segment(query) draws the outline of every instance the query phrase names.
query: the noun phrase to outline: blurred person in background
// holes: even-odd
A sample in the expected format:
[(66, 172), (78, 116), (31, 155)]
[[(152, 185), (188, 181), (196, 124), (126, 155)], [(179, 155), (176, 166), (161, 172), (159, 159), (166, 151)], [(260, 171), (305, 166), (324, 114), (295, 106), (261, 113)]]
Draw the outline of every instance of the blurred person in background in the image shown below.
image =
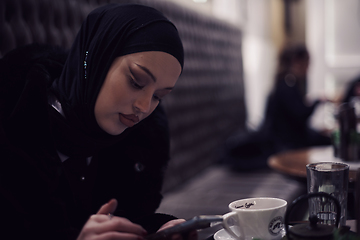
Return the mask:
[(228, 139), (226, 143), (223, 161), (238, 170), (262, 168), (267, 166), (267, 159), (272, 155), (282, 151), (331, 144), (331, 140), (330, 136), (312, 129), (309, 125), (309, 119), (318, 104), (326, 100), (316, 100), (312, 102), (306, 98), (307, 74), (310, 60), (310, 56), (307, 48), (303, 45), (291, 45), (285, 47), (279, 56), (278, 63), (278, 68), (273, 89), (268, 98), (264, 120), (258, 130), (237, 134)]
[(331, 144), (330, 137), (309, 127), (309, 120), (315, 109), (320, 103), (328, 101), (327, 99), (318, 99), (312, 102), (306, 98), (307, 78), (307, 74), (310, 58), (307, 48), (303, 45), (293, 45), (285, 48), (280, 55), (279, 60), (279, 68), (276, 77), (275, 87), (269, 97), (266, 111), (264, 124), (262, 128), (269, 132), (274, 141), (277, 151), (302, 148), (312, 146), (327, 145)]
[(360, 76), (357, 77), (351, 81), (347, 87), (347, 88), (342, 100), (342, 103), (349, 102), (355, 101), (353, 100), (359, 98), (360, 98)]

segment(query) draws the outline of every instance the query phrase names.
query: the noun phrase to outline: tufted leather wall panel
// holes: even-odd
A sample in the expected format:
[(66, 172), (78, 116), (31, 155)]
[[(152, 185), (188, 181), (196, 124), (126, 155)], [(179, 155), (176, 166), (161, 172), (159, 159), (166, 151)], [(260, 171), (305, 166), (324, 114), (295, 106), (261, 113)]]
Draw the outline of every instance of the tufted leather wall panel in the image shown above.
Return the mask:
[(164, 192), (185, 181), (209, 165), (217, 161), (217, 151), (226, 138), (236, 129), (245, 128), (246, 108), (245, 110), (241, 49), (241, 33), (240, 29), (210, 17), (198, 13), (167, 0), (6, 0), (0, 0), (0, 57), (7, 52), (15, 47), (34, 42), (54, 44), (69, 48), (83, 20), (92, 9), (108, 2), (132, 2), (144, 4), (157, 8), (176, 24), (183, 41), (185, 52), (185, 68), (173, 92), (162, 101), (168, 115), (170, 127), (171, 141), (171, 161), (167, 172)]

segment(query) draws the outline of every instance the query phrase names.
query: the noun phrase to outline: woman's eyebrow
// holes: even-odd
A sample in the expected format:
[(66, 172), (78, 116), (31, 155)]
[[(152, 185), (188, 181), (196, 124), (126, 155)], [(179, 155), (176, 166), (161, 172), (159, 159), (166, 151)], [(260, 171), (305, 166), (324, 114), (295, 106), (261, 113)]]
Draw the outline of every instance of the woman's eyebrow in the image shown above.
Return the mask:
[(135, 63), (136, 67), (137, 66), (150, 76), (153, 81), (156, 82), (156, 79), (154, 75), (153, 75), (149, 69), (141, 65)]

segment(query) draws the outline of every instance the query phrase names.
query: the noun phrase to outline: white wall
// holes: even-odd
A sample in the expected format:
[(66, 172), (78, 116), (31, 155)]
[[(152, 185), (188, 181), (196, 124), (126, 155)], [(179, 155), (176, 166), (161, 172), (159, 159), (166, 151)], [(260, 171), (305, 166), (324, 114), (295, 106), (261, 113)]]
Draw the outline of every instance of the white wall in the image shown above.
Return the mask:
[(309, 87), (309, 91), (314, 94), (324, 91), (327, 95), (332, 96), (336, 95), (353, 77), (360, 73), (360, 2), (357, 0), (316, 0), (318, 1), (307, 0), (307, 22), (306, 26), (307, 32), (307, 43), (312, 56), (311, 68), (309, 72), (309, 79), (311, 79)]
[[(360, 2), (357, 0), (306, 0), (306, 11), (307, 15), (306, 22), (306, 40), (311, 56), (311, 65), (309, 71), (309, 84), (308, 89), (309, 93), (315, 96), (320, 96), (323, 94), (328, 97), (335, 98), (342, 95), (350, 81), (360, 74)], [(313, 119), (312, 124), (315, 126), (321, 125), (324, 120), (324, 109), (320, 109), (317, 118)]]
[(244, 67), (245, 89), (248, 113), (248, 126), (251, 128), (256, 129), (263, 119), (263, 115), (267, 97), (272, 86), (276, 62), (276, 50), (272, 40), (271, 25), (271, 14), (269, 10), (271, 7), (271, 1), (265, 0), (247, 0), (247, 20), (244, 25), (243, 52)]

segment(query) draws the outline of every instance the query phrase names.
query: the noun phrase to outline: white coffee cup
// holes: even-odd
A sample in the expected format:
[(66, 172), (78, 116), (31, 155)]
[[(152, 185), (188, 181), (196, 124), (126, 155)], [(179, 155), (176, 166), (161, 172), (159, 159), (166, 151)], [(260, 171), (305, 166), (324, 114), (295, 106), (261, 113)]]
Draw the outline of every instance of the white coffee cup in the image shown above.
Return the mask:
[[(277, 198), (261, 197), (256, 198), (251, 198), (234, 201), (229, 204), (229, 210), (231, 211), (223, 216), (223, 226), (227, 233), (238, 240), (246, 240), (255, 238), (265, 240), (281, 239), (284, 232), (284, 217), (286, 210), (287, 203), (285, 200)], [(232, 219), (233, 224), (230, 223)]]

